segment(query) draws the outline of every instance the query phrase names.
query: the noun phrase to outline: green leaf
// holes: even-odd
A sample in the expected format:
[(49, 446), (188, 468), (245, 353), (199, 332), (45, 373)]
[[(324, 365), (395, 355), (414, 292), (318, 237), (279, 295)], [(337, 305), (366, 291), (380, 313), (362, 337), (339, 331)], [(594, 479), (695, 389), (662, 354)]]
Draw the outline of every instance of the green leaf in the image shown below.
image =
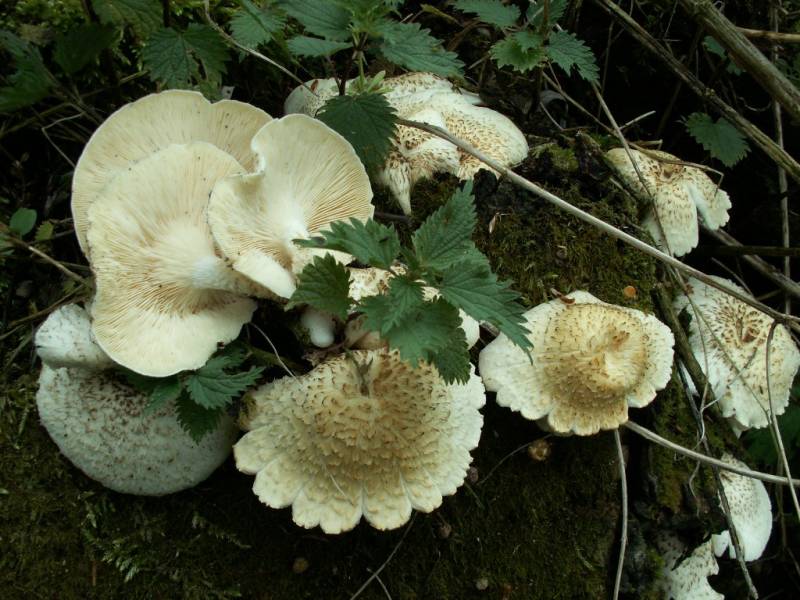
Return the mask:
[(314, 0), (282, 0), (279, 5), (292, 17), (301, 23), (308, 32), (331, 40), (344, 41), (350, 38), (349, 24), (350, 20), (350, 12), (335, 2)]
[(202, 64), (207, 79), (216, 81), (220, 80), (225, 70), (224, 62), (228, 59), (227, 49), (224, 42), (215, 31), (208, 26), (194, 23), (189, 25), (186, 31), (179, 32), (171, 28), (163, 28), (153, 34), (142, 49), (141, 54), (145, 68), (150, 71), (151, 79), (163, 82), (170, 87), (187, 87), (192, 79), (200, 79), (199, 68)]
[(8, 76), (6, 80), (7, 85), (0, 88), (0, 113), (8, 113), (33, 104), (47, 96), (54, 82), (43, 62), (40, 54), (37, 48), (8, 31), (0, 31), (0, 44), (11, 56), (16, 68), (15, 72)]
[(457, 0), (454, 4), (455, 8), (464, 12), (476, 14), (480, 20), (501, 28), (513, 27), (520, 16), (520, 11), (516, 6), (509, 4), (504, 4), (499, 0)]
[(238, 341), (234, 341), (226, 346), (207, 361), (203, 368), (207, 373), (213, 371), (219, 372), (224, 369), (231, 368), (236, 368), (242, 365), (248, 356), (248, 350), (246, 346)]
[(352, 145), (360, 159), (368, 169), (382, 165), (389, 152), (397, 118), (395, 110), (389, 103), (384, 95), (375, 93), (338, 96), (331, 99), (324, 105), (317, 116), (320, 120), (343, 136)]
[(115, 26), (101, 25), (95, 23), (80, 26), (63, 34), (56, 39), (53, 59), (62, 69), (66, 74), (71, 75), (77, 72), (97, 59), (101, 52), (118, 40), (119, 31)]
[(259, 367), (253, 367), (246, 371), (230, 374), (226, 373), (220, 366), (208, 364), (193, 373), (188, 374), (184, 380), (184, 385), (194, 403), (208, 409), (224, 408), (234, 399), (256, 383), (263, 369)]
[(325, 57), (344, 49), (351, 48), (352, 44), (348, 42), (339, 42), (299, 35), (288, 40), (288, 48), (294, 54), (299, 56), (314, 57)]
[(144, 38), (159, 29), (163, 16), (161, 3), (157, 0), (92, 0), (93, 7), (99, 18), (101, 23), (122, 26), (130, 24), (139, 37)]
[(487, 321), (494, 325), (514, 343), (524, 350), (531, 347), (527, 337), (528, 331), (523, 325), (525, 308), (518, 302), (519, 294), (509, 288), (509, 282), (498, 281), (497, 276), (484, 266), (472, 263), (457, 264), (445, 272), (437, 286), (442, 297), (478, 321)]
[(706, 36), (703, 41), (703, 45), (708, 51), (724, 60), (728, 61), (726, 68), (726, 72), (735, 75), (739, 75), (744, 72), (731, 60), (730, 60), (728, 55), (724, 48), (717, 42), (717, 40), (710, 36)]
[(54, 231), (54, 226), (52, 222), (48, 220), (40, 224), (36, 231), (34, 238), (35, 242), (43, 242), (48, 241), (52, 238)]
[(430, 361), (437, 369), (444, 380), (448, 383), (458, 382), (465, 383), (469, 380), (471, 371), (469, 351), (467, 346), (465, 334), (462, 328), (459, 327), (451, 331), (451, 337), (444, 349), (437, 352), (430, 357)]
[(230, 23), (232, 37), (241, 44), (250, 48), (255, 48), (272, 40), (274, 34), (282, 30), (286, 23), (286, 17), (271, 5), (260, 7), (250, 0), (241, 0), (241, 8), (232, 15)]
[[(414, 365), (420, 360), (430, 361), (434, 355), (448, 348), (448, 344), (452, 339), (454, 329), (460, 328), (460, 317), (457, 309), (452, 304), (440, 298), (430, 302), (425, 302), (416, 310), (409, 314), (408, 318), (400, 325), (388, 329), (382, 337), (387, 340), (390, 346), (399, 350), (401, 357)], [(373, 329), (367, 324), (372, 322), (369, 318), (369, 313), (365, 312), (367, 319), (365, 323), (369, 329)]]
[(499, 67), (508, 66), (522, 73), (529, 71), (543, 64), (547, 57), (542, 37), (528, 30), (524, 30), (510, 35), (494, 44), (490, 49), (490, 55), (497, 63)]
[(8, 224), (10, 231), (20, 237), (27, 235), (35, 226), (37, 218), (37, 213), (35, 210), (26, 208), (18, 208), (12, 215)]
[(384, 269), (388, 269), (396, 259), (400, 249), (400, 240), (394, 228), (379, 223), (371, 219), (364, 223), (352, 217), (349, 222), (341, 221), (335, 221), (330, 224), (328, 230), (321, 232), (321, 237), (317, 237), (307, 240), (294, 240), (299, 245), (305, 247), (315, 247), (341, 251), (352, 255), (360, 262)]
[(424, 306), (423, 286), (421, 282), (412, 280), (405, 276), (397, 276), (390, 279), (388, 292), (384, 295), (368, 296), (361, 301), (361, 309), (366, 318), (366, 327), (384, 336), (393, 328), (399, 326), (413, 317)]
[(544, 5), (544, 0), (532, 0), (529, 5), (526, 14), (526, 18), (537, 32), (543, 29), (551, 29), (556, 22), (562, 18), (569, 4), (569, 0), (549, 0), (547, 19), (545, 22)]
[(379, 51), (387, 60), (412, 71), (428, 71), (444, 77), (457, 76), (462, 76), (463, 63), (454, 52), (447, 51), (442, 48), (441, 42), (430, 34), (430, 30), (424, 29), (417, 23), (402, 23), (394, 21), (386, 21), (380, 30), (383, 40), (379, 47)]
[[(742, 438), (749, 454), (756, 460), (765, 465), (776, 465), (778, 457), (770, 428), (748, 430)], [(778, 423), (786, 452), (790, 461), (799, 454), (800, 448), (800, 408), (795, 404), (789, 404), (784, 414), (778, 417)]]
[(479, 256), (485, 260), (477, 251), (471, 237), (477, 221), (471, 182), (466, 182), (462, 189), (457, 190), (447, 202), (428, 217), (412, 236), (412, 242), (418, 262), (422, 268), (437, 271), (443, 271), (451, 267), (454, 263)]
[(749, 153), (749, 145), (740, 132), (728, 121), (721, 117), (715, 123), (707, 113), (694, 112), (685, 121), (685, 126), (690, 135), (699, 143), (715, 158), (719, 160), (727, 167), (732, 167)]
[(580, 77), (589, 82), (596, 83), (599, 78), (599, 70), (592, 50), (573, 34), (565, 31), (555, 31), (549, 36), (546, 51), (551, 61), (570, 74), (572, 67), (575, 67)]
[(289, 301), (288, 308), (292, 308), (298, 305), (306, 304), (324, 312), (331, 313), (342, 320), (346, 320), (350, 304), (349, 295), (350, 278), (347, 269), (329, 253), (322, 257), (316, 256), (313, 261), (305, 267), (298, 277), (297, 287)]
[(199, 443), (205, 435), (214, 431), (217, 427), (224, 412), (224, 408), (206, 408), (195, 403), (186, 393), (181, 393), (176, 401), (176, 416), (179, 423), (195, 442)]
[(147, 407), (147, 411), (155, 411), (171, 403), (176, 401), (183, 391), (183, 387), (177, 376), (173, 376), (165, 378), (157, 379), (150, 392), (150, 401)]

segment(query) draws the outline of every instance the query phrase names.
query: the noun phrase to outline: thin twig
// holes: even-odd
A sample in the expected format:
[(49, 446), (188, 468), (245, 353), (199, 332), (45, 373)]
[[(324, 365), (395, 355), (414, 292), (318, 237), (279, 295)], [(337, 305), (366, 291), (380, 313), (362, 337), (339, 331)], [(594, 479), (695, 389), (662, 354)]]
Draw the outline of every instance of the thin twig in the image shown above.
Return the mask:
[(620, 436), (619, 429), (614, 429), (614, 437), (618, 456), (622, 506), (620, 544), (618, 561), (612, 598), (615, 600), (619, 597), (620, 586), (624, 563), (625, 553), (627, 542), (628, 499), (625, 463), (623, 451)]
[(13, 245), (27, 250), (38, 257), (42, 259), (49, 264), (55, 267), (67, 276), (83, 286), (90, 287), (89, 283), (82, 277), (72, 271), (59, 262), (35, 247), (9, 233), (7, 226), (0, 224), (0, 233), (2, 233), (5, 241), (7, 241)]
[(736, 28), (746, 37), (750, 39), (764, 39), (772, 42), (793, 43), (800, 43), (800, 34), (796, 33), (789, 33), (774, 31), (752, 29), (741, 27)]
[(350, 600), (354, 600), (370, 585), (372, 581), (376, 579), (392, 559), (400, 547), (410, 531), (414, 523), (416, 516), (415, 512), (397, 544), (384, 562), (372, 574), (364, 583), (350, 598)]

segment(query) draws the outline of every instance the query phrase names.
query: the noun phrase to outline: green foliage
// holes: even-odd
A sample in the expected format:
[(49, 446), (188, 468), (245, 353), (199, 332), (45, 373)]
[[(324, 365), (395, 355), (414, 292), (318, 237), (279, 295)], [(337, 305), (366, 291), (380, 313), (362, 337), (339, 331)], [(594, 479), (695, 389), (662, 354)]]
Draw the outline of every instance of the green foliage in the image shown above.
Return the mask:
[(6, 85), (0, 88), (0, 113), (7, 113), (33, 104), (47, 96), (53, 84), (54, 80), (45, 66), (37, 48), (8, 31), (0, 31), (0, 46), (10, 54), (17, 70), (7, 77)]
[[(328, 278), (314, 274), (310, 266), (303, 270), (292, 304), (304, 301), (318, 309), (333, 312), (328, 306), (346, 307), (355, 304), (355, 310), (363, 314), (365, 328), (378, 333), (392, 347), (398, 349), (402, 358), (415, 365), (420, 359), (434, 364), (446, 381), (466, 381), (470, 375), (469, 359), (459, 309), (476, 319), (489, 321), (524, 350), (531, 347), (524, 324), (524, 308), (518, 301), (519, 296), (493, 274), (485, 256), (478, 251), (471, 238), (477, 220), (470, 182), (455, 192), (449, 201), (426, 219), (412, 237), (411, 247), (402, 247), (394, 228), (369, 221), (336, 222), (320, 237), (298, 241), (301, 245), (349, 252), (360, 261), (389, 270), (398, 256), (402, 255), (407, 265), (402, 269), (395, 268), (386, 293), (367, 297), (358, 302), (351, 300), (343, 284), (332, 285)], [(425, 301), (425, 287), (439, 288), (438, 297)], [(348, 311), (337, 311), (338, 318), (345, 319)]]
[(353, 47), (351, 43), (310, 37), (308, 36), (299, 35), (288, 40), (288, 47), (291, 52), (297, 56), (316, 57), (322, 57), (329, 56), (341, 50)]
[(504, 4), (499, 0), (457, 0), (454, 4), (455, 8), (464, 12), (475, 14), (482, 21), (496, 26), (500, 28), (505, 28), (512, 27), (520, 17), (520, 11), (516, 6)]
[(328, 312), (341, 319), (346, 319), (350, 304), (348, 298), (350, 279), (347, 269), (330, 254), (326, 254), (324, 257), (316, 256), (312, 262), (304, 268), (299, 277), (298, 287), (289, 302), (288, 309), (303, 303), (310, 305), (320, 310)]
[(547, 59), (547, 54), (544, 48), (544, 39), (539, 35), (529, 30), (524, 30), (511, 34), (494, 44), (490, 49), (490, 55), (500, 67), (508, 66), (522, 73), (529, 71), (545, 63)]
[(339, 96), (329, 100), (322, 108), (317, 116), (320, 120), (343, 136), (353, 147), (361, 160), (367, 168), (373, 168), (383, 164), (389, 151), (397, 117), (394, 109), (382, 94), (372, 93)]
[(585, 44), (572, 33), (561, 31), (553, 31), (549, 37), (549, 42), (546, 48), (547, 54), (552, 62), (569, 74), (574, 66), (580, 77), (589, 82), (597, 83), (599, 75), (599, 70), (592, 52)]
[(241, 7), (232, 17), (230, 23), (232, 37), (241, 44), (250, 48), (256, 48), (271, 41), (276, 33), (282, 30), (286, 24), (286, 18), (282, 11), (276, 7), (273, 3), (269, 3), (264, 6), (260, 7), (250, 0), (241, 0)]
[(564, 15), (569, 5), (569, 0), (549, 0), (546, 6), (548, 11), (545, 13), (545, 4), (544, 0), (531, 0), (526, 13), (526, 19), (534, 29), (539, 30), (553, 27)]
[[(765, 465), (777, 465), (778, 457), (775, 444), (770, 428), (748, 430), (743, 436), (743, 440), (749, 454), (757, 461)], [(795, 404), (790, 404), (783, 415), (778, 416), (778, 423), (785, 449), (790, 461), (794, 457), (800, 455), (800, 407)], [(797, 396), (797, 391), (793, 389), (793, 396)]]
[(100, 53), (118, 40), (119, 32), (116, 27), (96, 24), (86, 24), (71, 30), (60, 36), (56, 39), (53, 59), (68, 76), (74, 74), (96, 60)]
[(433, 37), (428, 29), (422, 29), (418, 23), (402, 23), (391, 21), (384, 24), (381, 30), (383, 40), (379, 47), (380, 54), (387, 60), (412, 71), (428, 71), (444, 77), (457, 76), (461, 75), (463, 64), (454, 52), (447, 51), (442, 48), (439, 40)]
[(159, 0), (92, 0), (92, 5), (101, 22), (100, 23), (121, 26), (130, 25), (140, 38), (145, 38), (159, 29), (162, 21), (162, 7)]
[(694, 112), (685, 121), (685, 126), (690, 135), (700, 144), (715, 158), (719, 160), (727, 167), (731, 167), (741, 160), (749, 151), (749, 145), (741, 133), (728, 121), (721, 116), (715, 123), (707, 113)]
[(36, 231), (34, 238), (35, 242), (42, 242), (51, 240), (53, 236), (54, 230), (54, 223), (48, 220), (40, 224)]
[(703, 41), (703, 46), (711, 53), (727, 61), (726, 70), (729, 74), (738, 75), (742, 74), (743, 72), (736, 64), (731, 61), (725, 50), (717, 41), (717, 40), (710, 36), (706, 36)]
[(19, 208), (12, 214), (8, 225), (10, 231), (20, 237), (27, 235), (35, 226), (37, 219), (37, 213), (35, 210), (26, 208)]
[(343, 41), (349, 39), (350, 12), (335, 2), (320, 2), (316, 0), (284, 0), (279, 3), (287, 14), (297, 20), (308, 32), (327, 39), (337, 41)]
[[(171, 28), (162, 28), (155, 32), (147, 41), (141, 52), (142, 60), (152, 79), (165, 83), (168, 87), (183, 88), (188, 87), (193, 80), (206, 80), (214, 84), (220, 83), (225, 69), (224, 63), (229, 58), (226, 44), (210, 26), (194, 23), (188, 26), (186, 30), (181, 32)], [(204, 78), (200, 70), (201, 65), (204, 73)]]

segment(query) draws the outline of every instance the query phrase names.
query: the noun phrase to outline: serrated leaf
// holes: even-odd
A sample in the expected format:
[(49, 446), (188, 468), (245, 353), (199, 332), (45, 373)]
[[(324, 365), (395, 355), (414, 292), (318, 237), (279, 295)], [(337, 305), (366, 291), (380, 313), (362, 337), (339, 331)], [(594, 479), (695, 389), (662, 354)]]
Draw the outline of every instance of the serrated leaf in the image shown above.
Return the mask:
[(346, 320), (350, 304), (349, 296), (350, 278), (347, 269), (330, 254), (320, 257), (314, 257), (313, 261), (305, 267), (298, 277), (297, 287), (289, 301), (288, 308), (292, 308), (298, 305), (306, 304), (324, 312), (330, 313), (342, 320)]
[(199, 405), (190, 398), (188, 394), (184, 393), (179, 395), (175, 403), (176, 411), (176, 417), (179, 423), (195, 442), (198, 443), (209, 433), (213, 432), (219, 424), (221, 416), (224, 414), (224, 408), (214, 408), (210, 409)]
[(35, 242), (43, 242), (48, 241), (52, 238), (54, 231), (54, 226), (52, 222), (48, 220), (40, 224), (36, 231), (34, 238)]
[(505, 28), (512, 27), (517, 21), (520, 16), (520, 12), (518, 8), (511, 4), (504, 4), (499, 0), (457, 0), (454, 4), (455, 8), (464, 12), (475, 14), (482, 21), (496, 26), (500, 28)]
[(218, 352), (211, 358), (206, 363), (202, 368), (206, 374), (211, 375), (221, 374), (224, 369), (239, 367), (246, 360), (248, 353), (247, 348), (240, 342), (234, 341)]
[[(569, 0), (549, 0), (548, 5), (548, 11), (546, 16), (544, 9), (545, 7), (544, 0), (532, 0), (529, 4), (526, 14), (526, 18), (535, 30), (539, 31), (543, 28), (550, 29), (556, 22), (562, 18), (569, 4)], [(545, 15), (547, 18), (545, 22)]]
[(528, 331), (523, 325), (525, 308), (518, 302), (519, 294), (511, 289), (508, 282), (498, 281), (497, 276), (486, 267), (472, 263), (464, 263), (455, 266), (444, 273), (437, 286), (442, 297), (478, 321), (487, 321), (494, 325), (514, 343), (523, 349), (531, 348), (527, 337)]
[(368, 296), (362, 300), (360, 309), (365, 315), (367, 328), (384, 336), (393, 328), (401, 325), (410, 319), (422, 308), (424, 303), (423, 286), (421, 282), (412, 280), (405, 276), (397, 276), (390, 279), (388, 291), (385, 295)]
[(349, 24), (350, 20), (350, 12), (335, 2), (321, 2), (317, 0), (282, 0), (279, 5), (292, 17), (299, 21), (308, 32), (334, 41), (344, 41), (350, 38)]
[(223, 41), (215, 31), (208, 26), (194, 23), (189, 25), (185, 32), (179, 32), (172, 28), (163, 28), (155, 32), (147, 41), (141, 52), (142, 59), (145, 67), (150, 73), (152, 79), (163, 82), (170, 87), (187, 87), (193, 78), (199, 78), (199, 68), (202, 64), (207, 79), (220, 81), (225, 69), (224, 64), (228, 57), (227, 49)]
[(499, 67), (509, 66), (518, 71), (524, 73), (541, 65), (545, 62), (547, 55), (543, 46), (543, 38), (527, 29), (510, 35), (494, 44), (490, 49), (490, 55), (497, 63)]
[(56, 39), (53, 59), (62, 69), (66, 74), (71, 75), (77, 72), (97, 59), (101, 52), (118, 40), (119, 30), (114, 26), (91, 23), (80, 26), (61, 35)]
[(685, 121), (686, 128), (690, 135), (708, 151), (713, 157), (719, 159), (726, 167), (732, 167), (749, 153), (749, 145), (740, 132), (728, 121), (721, 116), (715, 123), (707, 113), (694, 112)]
[(122, 26), (130, 24), (139, 36), (143, 38), (156, 31), (160, 27), (163, 15), (161, 3), (157, 0), (92, 0), (93, 7), (101, 23)]
[(396, 231), (392, 227), (381, 224), (371, 219), (363, 222), (351, 217), (350, 221), (335, 221), (330, 224), (328, 230), (321, 232), (320, 236), (307, 240), (294, 240), (299, 245), (305, 247), (315, 247), (341, 251), (352, 255), (360, 262), (381, 268), (388, 269), (395, 260), (400, 250), (400, 241)]
[(290, 51), (295, 55), (309, 57), (325, 57), (344, 49), (351, 48), (352, 44), (348, 42), (341, 42), (322, 39), (300, 35), (290, 38), (287, 44)]
[(18, 208), (12, 215), (8, 224), (10, 231), (20, 237), (27, 235), (35, 226), (37, 218), (37, 213), (35, 210), (26, 208)]
[(0, 113), (7, 113), (33, 104), (47, 96), (54, 82), (43, 62), (40, 54), (37, 48), (8, 31), (0, 31), (0, 44), (12, 57), (16, 70), (6, 78), (7, 85), (0, 87)]
[(149, 402), (146, 411), (155, 411), (171, 403), (176, 401), (183, 391), (183, 387), (177, 376), (173, 376), (156, 380), (150, 392)]
[(723, 59), (728, 61), (726, 68), (726, 72), (735, 75), (739, 75), (744, 72), (731, 60), (729, 58), (727, 53), (717, 40), (710, 36), (706, 36), (703, 41), (703, 46), (711, 53)]
[(282, 30), (286, 23), (286, 17), (271, 5), (260, 7), (250, 0), (241, 0), (241, 8), (232, 15), (230, 23), (232, 37), (241, 44), (250, 48), (255, 48), (272, 40), (274, 34)]
[(392, 348), (399, 350), (401, 358), (415, 366), (419, 360), (430, 361), (434, 355), (446, 349), (453, 336), (453, 330), (459, 328), (461, 320), (457, 309), (441, 297), (431, 302), (424, 302), (417, 310), (413, 311), (403, 323), (390, 329), (382, 336)]
[(471, 371), (470, 366), (470, 358), (466, 340), (465, 334), (462, 328), (459, 327), (451, 331), (451, 337), (444, 349), (437, 352), (430, 357), (430, 361), (437, 369), (441, 377), (448, 383), (452, 383), (456, 382), (465, 383), (469, 380)]
[(229, 58), (227, 47), (224, 41), (216, 31), (208, 25), (193, 23), (187, 27), (183, 34), (184, 39), (195, 57), (202, 65), (208, 79), (216, 81), (221, 79), (226, 70), (225, 63)]
[(555, 31), (550, 34), (547, 45), (545, 49), (551, 61), (569, 74), (574, 65), (580, 77), (589, 82), (596, 83), (599, 78), (599, 70), (592, 50), (573, 34), (563, 31)]
[(224, 408), (234, 399), (256, 383), (263, 369), (259, 367), (253, 367), (246, 371), (230, 374), (216, 368), (210, 369), (203, 367), (193, 373), (187, 375), (184, 380), (184, 385), (194, 403), (208, 409)]
[(378, 49), (384, 58), (397, 65), (413, 71), (427, 71), (446, 77), (462, 75), (463, 63), (454, 52), (447, 51), (441, 46), (441, 41), (430, 35), (430, 30), (424, 29), (417, 23), (402, 23), (394, 21), (386, 21), (380, 30), (383, 40)]
[(396, 111), (382, 94), (374, 93), (364, 93), (362, 94), (338, 96), (327, 101), (317, 116), (320, 120), (343, 136), (353, 147), (360, 159), (368, 169), (382, 165), (389, 152), (397, 118)]

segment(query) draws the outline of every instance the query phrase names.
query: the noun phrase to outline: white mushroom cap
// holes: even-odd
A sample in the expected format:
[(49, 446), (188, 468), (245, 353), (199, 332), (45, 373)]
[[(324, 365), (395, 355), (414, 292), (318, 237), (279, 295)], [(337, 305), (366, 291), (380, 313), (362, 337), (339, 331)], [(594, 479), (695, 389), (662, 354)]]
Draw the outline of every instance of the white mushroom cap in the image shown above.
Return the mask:
[[(733, 419), (740, 429), (768, 426), (769, 397), (767, 389), (766, 356), (766, 342), (773, 319), (744, 303), (697, 280), (689, 280), (690, 296), (681, 295), (674, 301), (677, 313), (686, 308), (692, 318), (689, 327), (689, 342), (697, 360), (706, 375), (724, 416)], [(770, 350), (769, 383), (774, 410), (777, 415), (782, 414), (788, 405), (792, 382), (800, 364), (800, 353), (784, 325), (776, 325)], [(715, 280), (743, 293), (748, 293), (728, 279), (714, 277)]]
[(156, 496), (172, 493), (195, 486), (209, 476), (227, 458), (238, 431), (230, 418), (224, 417), (219, 427), (196, 444), (180, 426), (171, 406), (147, 411), (149, 399), (111, 376), (82, 369), (53, 369), (44, 364), (40, 377), (36, 403), (42, 423), (63, 454), (86, 475), (111, 489), (125, 493)]
[[(290, 94), (284, 102), (284, 114), (304, 114), (308, 116), (314, 117), (317, 113), (328, 100), (339, 95), (338, 84), (334, 78), (329, 78), (325, 79), (313, 79), (306, 82), (302, 85), (297, 86)], [(348, 88), (352, 80), (347, 82)]]
[[(650, 233), (657, 244), (671, 250), (674, 255), (682, 256), (698, 245), (699, 238), (698, 215), (710, 229), (717, 229), (728, 221), (728, 212), (731, 207), (730, 198), (701, 169), (675, 163), (678, 158), (665, 152), (651, 151), (647, 154), (631, 149), (630, 158), (624, 148), (616, 148), (606, 152), (606, 158), (626, 184), (632, 188), (638, 196), (649, 202), (652, 196), (652, 203), (642, 224)], [(644, 186), (631, 161), (632, 156), (644, 180)], [(662, 237), (656, 218), (657, 214), (664, 232)]]
[(659, 538), (657, 544), (661, 550), (665, 565), (662, 573), (663, 577), (662, 584), (666, 600), (721, 600), (725, 597), (712, 588), (708, 581), (708, 577), (719, 573), (719, 567), (712, 551), (712, 544), (711, 539), (694, 549), (690, 555), (680, 560), (685, 551), (685, 546), (678, 538), (671, 534), (662, 534)]
[(674, 340), (670, 329), (654, 317), (633, 309), (603, 303), (587, 292), (577, 291), (570, 294), (567, 300), (558, 299), (539, 305), (525, 314), (532, 345), (531, 358), (502, 334), (480, 352), (479, 369), (487, 390), (497, 392), (497, 402), (532, 420), (547, 418), (547, 426), (555, 432), (591, 435), (602, 429), (613, 429), (628, 420), (628, 407), (642, 408), (653, 400), (657, 391), (665, 387), (671, 376)]
[[(741, 546), (745, 561), (752, 561), (761, 557), (770, 538), (772, 527), (772, 509), (770, 499), (763, 482), (722, 469), (719, 474), (730, 509), (730, 516)], [(736, 551), (730, 536), (730, 532), (726, 530), (711, 537), (715, 555), (720, 556), (728, 549), (730, 558), (736, 558)], [(730, 464), (746, 468), (746, 464), (729, 455), (726, 455), (721, 459)]]
[(53, 368), (77, 367), (93, 370), (99, 370), (113, 366), (113, 362), (97, 344), (92, 336), (89, 315), (83, 308), (76, 304), (68, 304), (52, 312), (37, 331), (34, 340), (37, 353), (43, 362)]
[(385, 79), (385, 83), (390, 89), (387, 93), (387, 97), (393, 104), (402, 105), (405, 100), (416, 102), (424, 102), (425, 98), (440, 93), (455, 93), (463, 96), (465, 100), (471, 104), (481, 104), (480, 97), (476, 94), (465, 90), (455, 85), (448, 80), (428, 72), (412, 72)]
[(242, 171), (241, 166), (229, 155), (209, 143), (198, 142), (187, 145), (174, 145), (138, 162), (119, 175), (103, 191), (101, 200), (90, 207), (88, 236), (96, 285), (96, 295), (92, 306), (93, 332), (98, 343), (115, 362), (144, 375), (161, 377), (202, 366), (219, 346), (234, 339), (255, 310), (255, 303), (239, 294), (258, 292), (250, 281), (230, 269), (217, 254), (206, 222), (205, 205), (212, 186), (219, 178)]
[(327, 534), (351, 530), (363, 516), (377, 529), (394, 529), (406, 523), (413, 508), (427, 513), (440, 506), (443, 496), (453, 494), (462, 483), (471, 460), (470, 451), (477, 446), (483, 421), (479, 410), (485, 401), (483, 386), (474, 372), (467, 384), (445, 384), (434, 367), (421, 363), (415, 370), (394, 351), (354, 351), (321, 364), (304, 376), (275, 380), (249, 395), (249, 413), (242, 426), (249, 431), (233, 448), (238, 470), (257, 475), (253, 489), (261, 501), (274, 508), (292, 506), (293, 521), (307, 529), (319, 525)]
[(335, 337), (335, 320), (331, 314), (314, 308), (309, 306), (305, 308), (301, 316), (300, 321), (303, 328), (307, 331), (311, 343), (320, 348), (325, 348), (333, 344)]
[(215, 185), (208, 204), (208, 219), (213, 236), (224, 254), (231, 260), (234, 269), (282, 297), (290, 297), (295, 288), (295, 275), (317, 255), (332, 254), (345, 263), (352, 259), (347, 255), (323, 250), (301, 248), (292, 241), (297, 238), (308, 238), (324, 230), (334, 221), (354, 218), (364, 221), (373, 215), (372, 192), (366, 172), (352, 147), (343, 137), (319, 121), (303, 115), (291, 115), (270, 122), (261, 129), (252, 140), (253, 150), (259, 157), (256, 173), (225, 178)]
[(250, 140), (259, 128), (271, 119), (267, 113), (249, 104), (226, 99), (211, 105), (199, 92), (180, 90), (169, 90), (146, 96), (117, 110), (96, 130), (85, 147), (75, 169), (72, 187), (72, 211), (77, 237), (82, 250), (87, 254), (88, 209), (111, 179), (130, 165), (172, 144), (206, 141), (229, 153), (247, 169), (253, 167), (254, 157), (250, 149)]

